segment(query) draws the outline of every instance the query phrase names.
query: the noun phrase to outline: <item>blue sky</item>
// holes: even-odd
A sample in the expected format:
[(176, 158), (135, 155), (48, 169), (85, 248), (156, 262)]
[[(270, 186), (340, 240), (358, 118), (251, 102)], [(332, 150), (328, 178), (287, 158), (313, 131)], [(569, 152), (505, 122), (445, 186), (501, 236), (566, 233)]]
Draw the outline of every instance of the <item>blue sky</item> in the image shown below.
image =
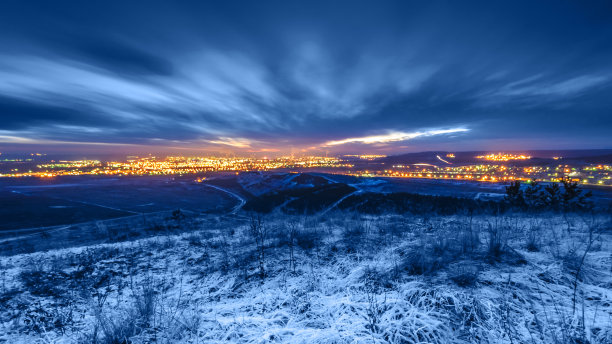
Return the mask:
[(396, 153), (427, 150), (502, 150), (573, 148), (612, 148), (612, 3), (603, 1), (283, 1), (21, 1), (5, 0), (0, 5), (0, 151), (41, 148), (76, 151), (150, 151), (327, 152), (373, 152)]

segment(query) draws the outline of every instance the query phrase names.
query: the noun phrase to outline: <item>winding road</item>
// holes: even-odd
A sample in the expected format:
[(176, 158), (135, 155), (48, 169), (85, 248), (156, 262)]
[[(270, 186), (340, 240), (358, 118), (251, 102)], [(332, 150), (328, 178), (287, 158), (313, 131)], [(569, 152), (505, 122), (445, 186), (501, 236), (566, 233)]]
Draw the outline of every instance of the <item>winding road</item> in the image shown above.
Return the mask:
[[(334, 208), (336, 207), (343, 201), (350, 196), (358, 194), (362, 192), (362, 189), (358, 189), (344, 196), (335, 202), (326, 209), (322, 211), (317, 215), (321, 216), (324, 215)], [(355, 185), (351, 185), (351, 186), (356, 187)]]
[(234, 207), (230, 213), (231, 214), (235, 214), (246, 204), (246, 200), (241, 196), (233, 192), (217, 186), (209, 184), (203, 184), (205, 183), (201, 184), (218, 190), (226, 193), (235, 198), (239, 201), (239, 204)]

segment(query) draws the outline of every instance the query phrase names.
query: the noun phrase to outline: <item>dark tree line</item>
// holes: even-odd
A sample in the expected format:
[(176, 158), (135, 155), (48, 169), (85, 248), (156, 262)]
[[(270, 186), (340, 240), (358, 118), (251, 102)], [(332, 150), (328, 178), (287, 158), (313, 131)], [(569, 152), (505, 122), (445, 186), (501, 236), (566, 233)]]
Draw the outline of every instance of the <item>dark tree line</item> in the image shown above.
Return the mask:
[(370, 214), (399, 213), (397, 214), (408, 213), (422, 215), (427, 214), (446, 215), (470, 213), (479, 214), (495, 214), (502, 213), (509, 209), (508, 203), (491, 200), (482, 200), (456, 197), (452, 196), (429, 195), (400, 192), (385, 194), (370, 192), (365, 192), (359, 194), (351, 195), (338, 205), (338, 209)]
[(591, 191), (585, 192), (579, 186), (577, 182), (573, 182), (568, 179), (564, 178), (558, 183), (556, 182), (544, 185), (534, 180), (524, 184), (519, 181), (514, 181), (511, 185), (506, 187), (506, 194), (505, 198), (508, 203), (514, 207), (530, 210), (576, 211), (592, 210), (594, 204), (590, 199), (592, 195)]

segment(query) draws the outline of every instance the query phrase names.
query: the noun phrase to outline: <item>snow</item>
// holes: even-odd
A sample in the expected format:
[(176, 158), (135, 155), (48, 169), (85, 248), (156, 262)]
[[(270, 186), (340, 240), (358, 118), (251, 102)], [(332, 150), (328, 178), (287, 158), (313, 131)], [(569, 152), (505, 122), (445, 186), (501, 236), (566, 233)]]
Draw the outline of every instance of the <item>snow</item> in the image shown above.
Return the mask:
[[(324, 218), (270, 217), (264, 220), (270, 231), (267, 241), (265, 279), (259, 279), (253, 244), (248, 235), (248, 221), (234, 220), (235, 235), (230, 235), (226, 222), (189, 233), (170, 233), (129, 242), (103, 244), (0, 257), (0, 343), (74, 343), (93, 342), (94, 332), (100, 342), (109, 342), (103, 325), (118, 333), (129, 333), (130, 343), (277, 343), (546, 343), (563, 342), (583, 326), (591, 343), (609, 343), (612, 336), (612, 234), (604, 217), (591, 221), (579, 216), (568, 219), (563, 216), (515, 214), (499, 218), (450, 216), (425, 219), (411, 216), (366, 216), (329, 212)], [(481, 252), (454, 258), (435, 272), (422, 275), (410, 275), (401, 266), (409, 253), (427, 249), (445, 239), (451, 250), (460, 229), (470, 223), (477, 234)], [(59, 296), (34, 295), (22, 278), (24, 271), (57, 272), (72, 276), (85, 267), (89, 269), (78, 288), (70, 284), (75, 279), (58, 280)], [(288, 267), (288, 249), (284, 230), (291, 221), (299, 222), (299, 229), (320, 237), (314, 248), (295, 247), (297, 266), (295, 274)], [(490, 263), (482, 254), (488, 245), (488, 229), (503, 228), (508, 247), (525, 259), (522, 264), (505, 257)], [(459, 266), (477, 267), (479, 272), (474, 286), (460, 287), (449, 278)], [(597, 225), (596, 237), (577, 280), (569, 257), (582, 255), (595, 221)], [(531, 252), (526, 249), (526, 233), (537, 228), (540, 251)], [(52, 320), (35, 318), (45, 311), (56, 319), (68, 319), (66, 327), (56, 326)], [(366, 229), (357, 237), (348, 236), (345, 230), (359, 226)], [(97, 285), (91, 283), (105, 276), (109, 279)], [(399, 229), (397, 233), (388, 234), (391, 227)], [(573, 296), (576, 281), (576, 303)]]

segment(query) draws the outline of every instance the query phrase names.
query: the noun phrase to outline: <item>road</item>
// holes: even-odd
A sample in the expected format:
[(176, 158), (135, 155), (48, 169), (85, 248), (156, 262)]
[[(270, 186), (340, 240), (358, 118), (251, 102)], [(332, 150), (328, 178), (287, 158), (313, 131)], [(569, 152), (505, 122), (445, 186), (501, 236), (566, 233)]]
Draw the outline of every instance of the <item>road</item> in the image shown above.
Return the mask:
[(217, 186), (209, 184), (201, 184), (212, 188), (213, 188), (226, 193), (237, 199), (240, 203), (234, 207), (230, 213), (231, 214), (235, 214), (246, 204), (246, 200), (241, 196), (233, 192)]
[[(17, 235), (17, 236), (5, 238), (0, 239), (0, 243), (12, 241), (29, 237), (39, 236), (43, 233), (50, 233), (68, 229), (72, 227), (99, 222), (122, 220), (142, 216), (142, 214), (137, 215), (131, 215), (109, 219), (103, 220), (94, 220), (71, 224), (65, 225), (50, 226), (40, 227), (26, 228), (13, 230), (9, 230), (1, 231), (0, 235)], [(18, 233), (27, 233), (20, 236)]]
[[(50, 196), (46, 196), (46, 197), (54, 199), (66, 201), (99, 207), (113, 210), (123, 212), (134, 214), (136, 215), (141, 213), (133, 211), (109, 206), (91, 202), (70, 199)], [(28, 196), (29, 194), (14, 190), (11, 191), (11, 192)]]
[[(97, 221), (87, 221), (66, 225), (62, 225), (43, 227), (26, 228), (13, 230), (2, 231), (0, 234), (4, 236), (11, 235), (11, 237), (0, 238), (0, 243), (3, 243), (29, 237), (40, 236), (41, 233), (51, 233), (63, 230), (67, 230), (71, 227), (81, 225), (93, 223)], [(235, 214), (246, 204), (246, 200), (241, 196), (233, 192), (220, 187), (208, 184), (202, 184), (223, 192), (238, 200), (238, 204), (227, 214)], [(97, 206), (130, 213), (135, 215), (131, 215), (110, 219), (108, 220), (123, 220), (135, 217), (143, 216), (145, 214), (126, 210), (89, 202), (69, 200), (71, 201), (84, 204)], [(161, 212), (155, 212), (151, 213), (145, 213), (148, 215)], [(22, 193), (18, 191), (14, 191), (12, 192)], [(24, 233), (21, 236), (20, 233)]]
[[(350, 186), (356, 189), (356, 190), (342, 197), (331, 205), (329, 207), (318, 214), (319, 216), (324, 215), (336, 207), (342, 202), (346, 199), (351, 196), (356, 195), (364, 191), (360, 186), (359, 184), (349, 184), (349, 187)], [(331, 179), (327, 179), (330, 180), (331, 182)]]

